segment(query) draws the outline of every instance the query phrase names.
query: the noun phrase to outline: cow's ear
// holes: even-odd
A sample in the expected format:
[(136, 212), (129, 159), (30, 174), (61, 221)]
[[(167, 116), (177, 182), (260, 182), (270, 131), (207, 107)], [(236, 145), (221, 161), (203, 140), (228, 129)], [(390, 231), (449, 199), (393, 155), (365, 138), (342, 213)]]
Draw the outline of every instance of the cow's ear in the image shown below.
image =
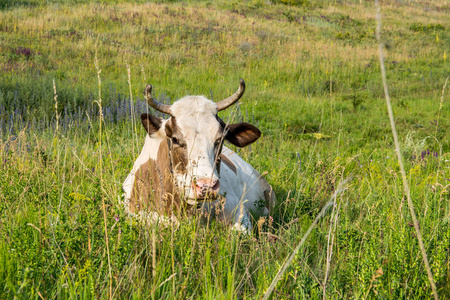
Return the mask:
[(142, 113), (144, 114), (141, 114), (141, 120), (142, 124), (149, 135), (150, 136), (155, 133), (159, 130), (162, 124), (162, 119), (158, 117), (156, 117), (146, 113)]
[(260, 130), (256, 127), (248, 123), (239, 123), (235, 124), (231, 124), (226, 127), (227, 128), (226, 139), (231, 143), (236, 146), (240, 147), (244, 147), (256, 141), (261, 135)]

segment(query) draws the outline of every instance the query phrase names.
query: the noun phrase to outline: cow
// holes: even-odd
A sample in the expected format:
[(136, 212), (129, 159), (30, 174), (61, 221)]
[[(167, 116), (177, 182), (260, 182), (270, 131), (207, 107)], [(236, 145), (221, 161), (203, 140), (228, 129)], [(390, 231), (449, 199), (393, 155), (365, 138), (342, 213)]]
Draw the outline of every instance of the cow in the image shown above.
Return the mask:
[(148, 216), (152, 221), (161, 220), (178, 223), (178, 217), (191, 211), (201, 211), (204, 216), (214, 216), (227, 224), (231, 224), (234, 229), (248, 232), (252, 230), (250, 211), (258, 215), (266, 215), (276, 202), (275, 194), (270, 184), (251, 165), (246, 162), (235, 152), (224, 145), (225, 140), (238, 147), (244, 147), (256, 141), (261, 135), (259, 128), (247, 123), (227, 124), (218, 116), (218, 112), (229, 107), (238, 101), (245, 91), (245, 82), (241, 78), (238, 90), (231, 96), (216, 103), (203, 96), (185, 96), (171, 105), (159, 103), (152, 96), (152, 85), (147, 85), (144, 94), (147, 103), (156, 110), (169, 115), (168, 120), (146, 113), (141, 114), (141, 122), (147, 133), (143, 148), (130, 173), (123, 184), (126, 209), (133, 215)]

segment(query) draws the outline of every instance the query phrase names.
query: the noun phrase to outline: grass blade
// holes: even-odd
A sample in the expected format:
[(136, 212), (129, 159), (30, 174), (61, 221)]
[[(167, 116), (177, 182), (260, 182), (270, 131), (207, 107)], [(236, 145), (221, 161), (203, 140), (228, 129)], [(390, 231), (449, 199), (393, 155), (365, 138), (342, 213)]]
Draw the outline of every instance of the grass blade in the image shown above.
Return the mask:
[(422, 257), (433, 293), (434, 299), (438, 299), (436, 287), (423, 243), (420, 227), (414, 210), (414, 206), (411, 199), (410, 190), (406, 175), (401, 151), (394, 119), (394, 117), (387, 84), (386, 73), (384, 62), (383, 49), (383, 44), (381, 41), (381, 9), (378, 0), (375, 0), (377, 10), (376, 17), (377, 23), (376, 34), (379, 45), (379, 57), (382, 79), (387, 107), (393, 136), (401, 174), (408, 205), (413, 222)]

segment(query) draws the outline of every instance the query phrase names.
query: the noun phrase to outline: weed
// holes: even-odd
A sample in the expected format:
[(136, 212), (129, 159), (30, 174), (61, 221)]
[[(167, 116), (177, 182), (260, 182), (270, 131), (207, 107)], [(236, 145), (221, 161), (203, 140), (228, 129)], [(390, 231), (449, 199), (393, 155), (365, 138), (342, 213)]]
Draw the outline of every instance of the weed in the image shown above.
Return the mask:
[(418, 23), (414, 23), (408, 28), (411, 30), (415, 32), (425, 32), (427, 33), (432, 32), (441, 31), (445, 30), (445, 27), (443, 25), (439, 24), (428, 24)]

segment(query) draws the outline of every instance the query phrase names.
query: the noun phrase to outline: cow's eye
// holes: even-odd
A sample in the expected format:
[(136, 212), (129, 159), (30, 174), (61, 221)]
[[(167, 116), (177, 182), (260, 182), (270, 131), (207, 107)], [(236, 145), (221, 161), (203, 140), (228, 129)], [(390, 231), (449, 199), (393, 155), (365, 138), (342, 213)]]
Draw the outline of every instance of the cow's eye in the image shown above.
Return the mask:
[(172, 138), (172, 143), (178, 145), (179, 145), (179, 140), (175, 137)]
[(214, 145), (215, 147), (219, 147), (221, 143), (221, 139), (219, 139), (215, 141)]
[(172, 141), (173, 144), (183, 148), (186, 148), (186, 145), (180, 141), (180, 140), (175, 137), (174, 138), (173, 136)]

